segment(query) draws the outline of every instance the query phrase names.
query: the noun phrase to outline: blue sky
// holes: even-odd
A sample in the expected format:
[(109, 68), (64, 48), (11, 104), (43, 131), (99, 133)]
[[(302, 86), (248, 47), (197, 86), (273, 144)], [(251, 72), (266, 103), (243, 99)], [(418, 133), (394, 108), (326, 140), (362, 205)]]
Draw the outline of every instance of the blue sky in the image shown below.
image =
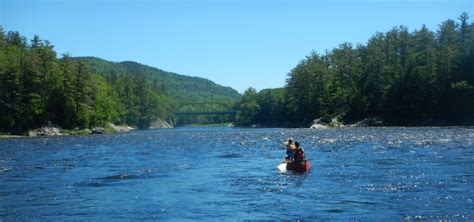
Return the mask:
[(448, 19), (456, 19), (463, 11), (467, 11), (473, 22), (474, 0), (364, 0), (360, 1), (338, 0), (157, 0), (129, 0), (0, 0), (0, 24), (6, 30), (18, 31), (30, 40), (35, 34), (53, 43), (58, 53), (69, 53), (73, 56), (94, 56), (113, 61), (134, 61), (176, 73), (207, 78), (217, 83), (235, 88), (241, 92), (251, 86), (260, 89), (284, 86), (287, 74), (296, 64), (313, 50), (322, 53), (335, 47), (344, 42), (365, 43), (371, 35), (378, 31), (385, 32), (395, 26), (402, 25), (408, 26), (411, 31), (418, 29), (424, 24), (432, 30), (436, 30), (440, 23)]

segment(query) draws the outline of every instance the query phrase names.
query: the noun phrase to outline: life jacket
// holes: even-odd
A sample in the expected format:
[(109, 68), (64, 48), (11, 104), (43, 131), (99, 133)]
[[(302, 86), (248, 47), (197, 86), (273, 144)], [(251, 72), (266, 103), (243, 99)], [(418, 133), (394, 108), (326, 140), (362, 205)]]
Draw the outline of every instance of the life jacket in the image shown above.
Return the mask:
[(297, 161), (303, 161), (305, 157), (305, 155), (303, 149), (300, 147), (298, 147), (295, 152), (294, 155), (294, 160)]

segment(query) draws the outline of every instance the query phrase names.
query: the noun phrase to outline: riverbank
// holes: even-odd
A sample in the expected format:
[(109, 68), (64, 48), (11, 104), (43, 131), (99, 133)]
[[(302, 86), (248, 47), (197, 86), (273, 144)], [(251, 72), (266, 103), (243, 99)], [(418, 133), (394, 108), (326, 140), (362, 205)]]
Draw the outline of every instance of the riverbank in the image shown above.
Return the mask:
[(474, 122), (470, 121), (461, 122), (436, 119), (422, 119), (414, 121), (410, 121), (401, 119), (390, 119), (379, 117), (370, 117), (362, 119), (350, 119), (346, 118), (342, 115), (338, 115), (333, 117), (317, 118), (310, 122), (309, 121), (296, 123), (292, 122), (272, 123), (261, 124), (257, 123), (247, 126), (238, 126), (240, 127), (263, 128), (306, 128), (315, 129), (338, 128), (368, 127), (458, 127), (462, 126), (466, 127), (470, 127), (474, 126)]
[(232, 127), (235, 125), (232, 123), (223, 123), (219, 124), (192, 124), (180, 126), (177, 127)]
[(9, 138), (16, 138), (27, 137), (23, 135), (18, 135), (4, 134), (0, 134), (0, 139)]
[(108, 123), (103, 127), (94, 127), (90, 129), (86, 128), (87, 129), (62, 129), (61, 127), (50, 124), (36, 129), (29, 130), (23, 134), (16, 134), (6, 133), (0, 134), (0, 138), (14, 138), (29, 137), (52, 136), (59, 136), (78, 135), (101, 134), (122, 133), (126, 133), (130, 131), (135, 130), (135, 128), (125, 125), (116, 125), (112, 123)]
[[(76, 128), (74, 129), (63, 129), (59, 126), (49, 123), (46, 125), (39, 128), (29, 130), (22, 134), (15, 134), (7, 132), (0, 133), (0, 138), (30, 137), (45, 136), (57, 136), (78, 135), (101, 134), (124, 133), (135, 130), (137, 129), (127, 125), (116, 125), (109, 122), (103, 126), (83, 129)], [(158, 119), (152, 123), (148, 129), (169, 128), (174, 128), (174, 124), (160, 119)]]
[[(14, 138), (29, 137), (52, 136), (59, 136), (78, 135), (101, 134), (126, 133), (137, 129), (127, 125), (116, 125), (112, 123), (108, 123), (101, 127), (97, 127), (82, 129), (63, 129), (59, 126), (57, 126), (50, 124), (36, 129), (32, 129), (23, 134), (14, 134), (6, 132), (0, 134), (0, 138)], [(148, 129), (167, 128), (174, 128), (173, 125), (165, 121), (160, 120), (155, 123)]]

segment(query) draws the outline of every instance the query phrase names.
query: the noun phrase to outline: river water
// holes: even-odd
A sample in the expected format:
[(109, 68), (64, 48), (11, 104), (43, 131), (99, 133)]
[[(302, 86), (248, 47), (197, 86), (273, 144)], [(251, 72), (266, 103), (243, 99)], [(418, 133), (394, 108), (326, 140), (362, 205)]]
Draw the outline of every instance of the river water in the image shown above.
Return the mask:
[[(345, 128), (320, 130), (298, 129), (185, 128), (171, 129), (139, 131), (124, 134), (6, 139), (0, 140), (0, 220), (100, 220), (104, 219), (123, 220), (199, 220), (294, 219), (310, 220), (317, 219), (353, 219), (368, 220), (439, 219), (474, 220), (474, 128)], [(276, 169), (285, 153), (282, 141), (290, 136), (301, 142), (313, 167), (309, 174), (281, 173)]]

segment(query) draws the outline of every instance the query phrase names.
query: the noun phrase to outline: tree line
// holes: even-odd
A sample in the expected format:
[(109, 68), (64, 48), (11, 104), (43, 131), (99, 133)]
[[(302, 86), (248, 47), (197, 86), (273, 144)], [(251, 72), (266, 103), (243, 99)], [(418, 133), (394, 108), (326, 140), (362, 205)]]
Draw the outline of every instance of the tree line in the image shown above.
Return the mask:
[(287, 83), (284, 88), (263, 90), (259, 92), (252, 88), (247, 89), (235, 108), (237, 109), (236, 125), (246, 126), (254, 124), (263, 125), (274, 125), (299, 126), (308, 124), (317, 118), (327, 119), (341, 114), (348, 122), (370, 117), (382, 117), (388, 125), (453, 124), (474, 124), (474, 24), (469, 22), (468, 13), (462, 13), (456, 21), (448, 20), (440, 24), (436, 32), (431, 31), (425, 26), (411, 32), (404, 26), (395, 27), (387, 32), (374, 34), (366, 44), (358, 44), (344, 43), (333, 49), (322, 54), (313, 52), (297, 64), (288, 75)]
[(153, 88), (153, 84), (148, 81), (140, 74), (127, 74), (102, 76), (91, 72), (89, 66), (86, 62), (71, 58), (69, 55), (63, 55), (58, 59), (53, 45), (47, 40), (41, 40), (36, 34), (29, 43), (26, 38), (17, 32), (12, 31), (6, 32), (0, 26), (0, 131), (12, 133), (23, 133), (30, 129), (43, 126), (50, 123), (69, 129), (79, 128), (79, 129), (103, 126), (108, 122), (133, 126), (140, 128), (147, 128), (151, 122), (160, 117), (165, 118), (170, 112), (171, 108), (166, 96)]

